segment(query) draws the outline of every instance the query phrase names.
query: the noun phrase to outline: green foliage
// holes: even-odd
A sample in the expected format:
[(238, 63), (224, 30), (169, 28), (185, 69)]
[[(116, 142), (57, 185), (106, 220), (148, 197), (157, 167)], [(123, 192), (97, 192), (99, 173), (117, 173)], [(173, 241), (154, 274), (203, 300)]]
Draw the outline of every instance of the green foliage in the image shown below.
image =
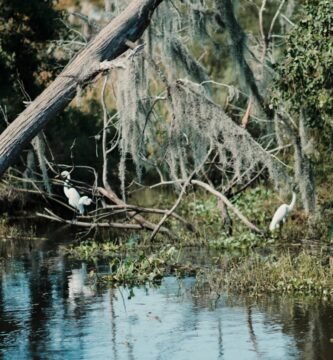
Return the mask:
[(120, 249), (119, 245), (117, 245), (111, 242), (102, 243), (98, 243), (93, 241), (83, 242), (80, 245), (63, 249), (65, 253), (77, 259), (88, 261), (95, 261), (98, 259), (106, 259), (110, 258), (114, 256), (118, 253)]
[[(253, 221), (260, 227), (266, 228), (267, 222), (270, 217), (272, 215), (266, 211), (269, 210), (265, 207), (265, 203), (270, 201), (273, 197), (273, 193), (271, 189), (261, 186), (257, 186), (246, 191), (238, 195), (234, 201), (237, 208), (247, 217), (252, 221)], [(273, 209), (269, 209), (270, 211)]]
[(254, 247), (266, 245), (274, 241), (271, 239), (266, 239), (252, 232), (248, 231), (243, 231), (233, 236), (228, 236), (224, 234), (218, 238), (210, 241), (209, 243), (209, 247), (214, 249), (232, 251), (230, 252), (239, 251), (247, 251)]
[(275, 81), (276, 89), (278, 89), (275, 100), (280, 103), (282, 96), (282, 101), (290, 103), (292, 110), (297, 114), (303, 111), (309, 126), (317, 128), (322, 128), (325, 124), (332, 125), (333, 95), (333, 30), (332, 26), (333, 18), (333, 2), (330, 0), (317, 0), (315, 1), (309, 1), (303, 6), (303, 10), (299, 16), (298, 24), (287, 37), (286, 42), (286, 48), (283, 61), (279, 62), (276, 68), (277, 76)]
[(205, 197), (203, 198), (195, 199), (195, 200), (188, 203), (188, 210), (193, 216), (201, 218), (207, 225), (211, 225), (217, 222), (220, 218), (221, 217), (218, 211), (216, 198), (212, 197)]

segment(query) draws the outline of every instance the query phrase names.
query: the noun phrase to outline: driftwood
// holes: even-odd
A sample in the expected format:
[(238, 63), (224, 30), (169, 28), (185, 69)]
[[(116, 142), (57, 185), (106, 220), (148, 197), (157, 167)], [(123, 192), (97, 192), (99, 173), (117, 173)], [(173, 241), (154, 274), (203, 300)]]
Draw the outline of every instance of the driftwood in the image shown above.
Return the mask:
[(6, 129), (0, 136), (0, 176), (2, 176), (8, 167), (14, 162), (16, 158), (23, 149), (47, 124), (52, 119), (69, 104), (69, 103), (75, 96), (78, 89), (83, 88), (93, 81), (99, 75), (109, 70), (113, 67), (112, 60), (116, 58), (128, 49), (127, 40), (134, 42), (142, 36), (142, 34), (149, 24), (152, 15), (156, 7), (164, 0), (133, 0), (127, 8), (104, 28), (99, 33), (69, 64), (50, 86), (41, 93)]

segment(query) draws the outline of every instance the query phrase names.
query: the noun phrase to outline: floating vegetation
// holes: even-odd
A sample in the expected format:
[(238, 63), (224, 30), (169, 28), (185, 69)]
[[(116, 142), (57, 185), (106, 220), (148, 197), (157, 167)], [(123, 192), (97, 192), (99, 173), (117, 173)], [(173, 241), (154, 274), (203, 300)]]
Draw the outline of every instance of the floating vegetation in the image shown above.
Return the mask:
[(88, 242), (73, 248), (64, 249), (65, 253), (80, 260), (92, 261), (98, 266), (98, 261), (102, 259), (102, 263), (107, 263), (109, 267), (109, 272), (105, 273), (91, 272), (90, 277), (100, 285), (118, 285), (135, 286), (147, 283), (159, 283), (163, 277), (172, 274), (181, 277), (195, 274), (195, 268), (188, 264), (183, 264), (179, 262), (181, 252), (173, 246), (169, 245), (162, 247), (155, 251), (150, 249), (149, 255), (147, 249), (136, 247), (132, 248), (124, 246), (121, 246), (110, 243), (97, 244), (96, 242)]
[[(199, 246), (197, 252), (191, 252), (191, 248), (169, 245), (157, 246), (153, 249), (136, 246), (117, 245), (110, 243), (104, 243), (86, 242), (74, 248), (66, 249), (66, 253), (77, 259), (93, 262), (97, 270), (102, 262), (108, 266), (108, 271), (99, 272), (93, 271), (90, 278), (99, 284), (115, 286), (122, 285), (131, 287), (143, 284), (159, 284), (163, 277), (173, 275), (180, 277), (187, 276), (196, 276), (196, 291), (201, 291), (208, 288), (212, 293), (220, 294), (224, 292), (257, 295), (273, 293), (295, 295), (308, 295), (319, 296), (325, 299), (333, 295), (333, 259), (322, 251), (315, 254), (306, 249), (298, 253), (275, 249), (274, 253), (267, 249), (264, 254), (246, 251), (230, 252), (231, 249), (215, 248), (211, 244), (205, 247)], [(235, 244), (233, 250), (242, 250), (242, 246)]]
[(102, 243), (98, 243), (94, 241), (89, 241), (85, 242), (82, 242), (79, 246), (62, 247), (61, 251), (65, 254), (76, 259), (81, 260), (94, 262), (100, 259), (108, 259), (113, 257), (117, 255), (120, 251), (120, 246), (115, 244), (111, 242)]

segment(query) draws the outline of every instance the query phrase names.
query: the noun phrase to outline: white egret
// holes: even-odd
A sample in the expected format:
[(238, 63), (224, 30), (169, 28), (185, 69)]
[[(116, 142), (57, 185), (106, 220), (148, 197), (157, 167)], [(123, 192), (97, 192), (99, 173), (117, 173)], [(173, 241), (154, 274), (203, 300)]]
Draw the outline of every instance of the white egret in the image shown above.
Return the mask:
[(294, 208), (296, 201), (296, 194), (294, 191), (292, 194), (292, 200), (290, 204), (284, 204), (280, 205), (278, 209), (276, 211), (269, 226), (269, 230), (272, 231), (280, 227), (281, 222), (284, 223), (290, 211)]
[(84, 206), (88, 206), (92, 203), (92, 199), (85, 195), (81, 197), (79, 193), (70, 183), (70, 178), (71, 180), (70, 174), (68, 171), (64, 171), (61, 173), (61, 177), (65, 179), (64, 184), (64, 191), (65, 195), (68, 199), (68, 204), (77, 210), (78, 210), (81, 215), (85, 214), (84, 213)]

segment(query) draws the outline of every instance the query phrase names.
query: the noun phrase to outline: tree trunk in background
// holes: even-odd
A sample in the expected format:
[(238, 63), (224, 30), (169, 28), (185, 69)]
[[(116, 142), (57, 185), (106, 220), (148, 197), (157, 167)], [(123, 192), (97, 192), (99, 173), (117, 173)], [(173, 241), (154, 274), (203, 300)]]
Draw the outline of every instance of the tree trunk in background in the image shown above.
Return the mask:
[(308, 141), (306, 124), (305, 119), (305, 114), (301, 110), (299, 118), (299, 124), (298, 135), (294, 141), (295, 161), (295, 168), (294, 172), (295, 174), (295, 178), (298, 184), (303, 205), (306, 215), (314, 214), (316, 201), (315, 192), (315, 183), (313, 171), (313, 166), (305, 149), (308, 148)]
[(304, 153), (300, 137), (297, 137), (294, 142), (295, 162), (295, 169), (294, 171), (295, 175), (295, 179), (299, 187), (300, 194), (304, 209), (306, 214), (309, 215), (314, 212), (315, 208), (315, 187), (312, 166), (310, 161), (306, 154)]
[(125, 43), (128, 40), (135, 42), (142, 34), (149, 24), (152, 15), (156, 7), (164, 0), (133, 0), (129, 6), (97, 35), (67, 66), (48, 88), (43, 91), (6, 129), (0, 136), (0, 176), (2, 176), (6, 170), (15, 160), (26, 144), (42, 130), (50, 120), (66, 107), (74, 97), (78, 88), (85, 86), (101, 72), (100, 62), (105, 61), (109, 61), (114, 59), (120, 55), (128, 49)]

